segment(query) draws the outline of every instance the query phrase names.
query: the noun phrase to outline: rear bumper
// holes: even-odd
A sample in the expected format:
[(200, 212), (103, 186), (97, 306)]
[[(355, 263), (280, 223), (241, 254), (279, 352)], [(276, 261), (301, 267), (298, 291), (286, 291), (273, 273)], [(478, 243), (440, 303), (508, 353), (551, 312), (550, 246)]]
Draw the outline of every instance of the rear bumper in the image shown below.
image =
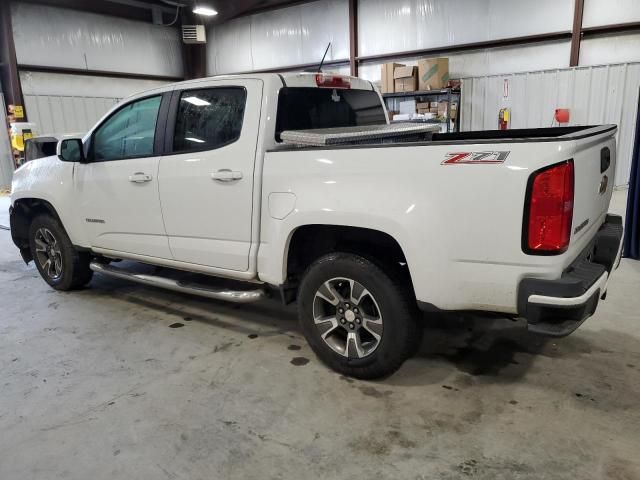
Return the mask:
[(574, 331), (595, 312), (600, 299), (604, 299), (611, 272), (618, 266), (621, 257), (623, 229), (621, 216), (608, 215), (605, 222), (589, 245), (559, 279), (553, 280), (526, 278), (520, 282), (518, 293), (518, 314), (527, 320), (529, 331), (556, 337), (566, 336)]

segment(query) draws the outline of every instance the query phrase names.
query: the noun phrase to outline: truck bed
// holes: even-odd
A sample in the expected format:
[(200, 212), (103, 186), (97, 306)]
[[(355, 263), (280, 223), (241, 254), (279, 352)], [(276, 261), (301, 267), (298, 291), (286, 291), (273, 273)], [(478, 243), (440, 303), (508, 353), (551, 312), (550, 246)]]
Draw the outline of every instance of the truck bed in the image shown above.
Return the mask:
[(579, 126), (502, 130), (489, 130), (448, 133), (433, 133), (431, 139), (426, 141), (416, 141), (410, 137), (392, 142), (381, 143), (377, 141), (366, 142), (362, 140), (356, 144), (299, 146), (283, 144), (273, 151), (317, 149), (387, 148), (413, 146), (433, 145), (474, 144), (524, 143), (528, 142), (533, 143), (543, 142), (574, 141), (616, 130), (616, 125), (602, 125), (600, 126)]

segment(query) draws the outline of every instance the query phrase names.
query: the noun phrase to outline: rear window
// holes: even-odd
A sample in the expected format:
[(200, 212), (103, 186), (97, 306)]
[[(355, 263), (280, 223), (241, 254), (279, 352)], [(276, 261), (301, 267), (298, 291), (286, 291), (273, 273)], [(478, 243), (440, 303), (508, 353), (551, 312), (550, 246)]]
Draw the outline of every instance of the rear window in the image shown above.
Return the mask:
[(51, 156), (56, 154), (57, 140), (55, 137), (43, 137), (36, 139), (30, 139), (25, 142), (25, 161), (30, 161), (45, 157)]
[(375, 91), (303, 87), (283, 87), (279, 94), (276, 127), (276, 140), (281, 142), (280, 133), (286, 130), (301, 130), (386, 124), (384, 109), (379, 96)]

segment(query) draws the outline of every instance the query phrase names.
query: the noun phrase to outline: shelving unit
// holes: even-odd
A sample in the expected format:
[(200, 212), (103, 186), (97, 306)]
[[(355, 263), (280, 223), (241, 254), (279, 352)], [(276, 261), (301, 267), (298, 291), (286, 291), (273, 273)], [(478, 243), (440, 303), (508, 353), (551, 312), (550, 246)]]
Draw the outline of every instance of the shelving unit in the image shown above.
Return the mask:
[[(447, 133), (451, 132), (458, 132), (460, 123), (461, 107), (460, 101), (461, 97), (461, 89), (450, 89), (445, 89), (424, 91), (404, 92), (382, 94), (388, 109), (396, 111), (400, 108), (391, 108), (392, 103), (394, 105), (400, 101), (407, 98), (425, 101), (434, 101), (433, 98), (436, 97), (437, 101), (446, 99), (448, 103), (446, 122), (446, 129)], [(458, 107), (457, 115), (453, 125), (453, 130), (451, 130), (451, 104), (453, 99), (457, 99)]]

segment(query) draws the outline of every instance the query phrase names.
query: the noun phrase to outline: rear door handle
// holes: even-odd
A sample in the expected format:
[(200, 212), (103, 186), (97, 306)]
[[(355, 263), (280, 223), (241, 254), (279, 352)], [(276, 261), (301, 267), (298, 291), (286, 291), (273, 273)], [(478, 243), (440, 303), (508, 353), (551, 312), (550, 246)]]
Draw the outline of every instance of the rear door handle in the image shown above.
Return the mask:
[(144, 173), (145, 172), (137, 172), (130, 176), (129, 177), (129, 181), (135, 183), (146, 183), (151, 181), (152, 180), (152, 176)]
[(231, 182), (239, 180), (243, 178), (242, 172), (238, 171), (233, 171), (229, 169), (221, 169), (211, 174), (212, 179), (219, 182)]

